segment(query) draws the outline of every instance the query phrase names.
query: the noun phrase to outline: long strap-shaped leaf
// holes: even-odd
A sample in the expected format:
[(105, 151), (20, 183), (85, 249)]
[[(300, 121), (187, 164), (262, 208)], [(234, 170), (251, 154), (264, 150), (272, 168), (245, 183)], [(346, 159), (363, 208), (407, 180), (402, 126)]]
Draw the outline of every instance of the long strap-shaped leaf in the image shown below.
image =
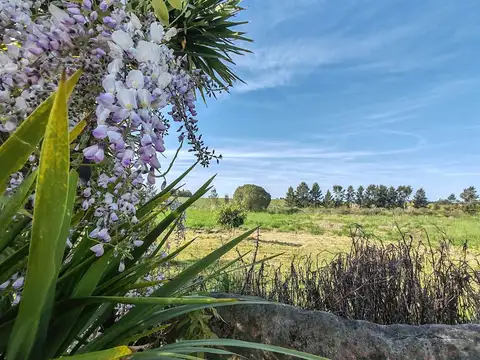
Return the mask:
[(132, 350), (126, 346), (117, 347), (101, 351), (71, 356), (66, 356), (58, 358), (57, 360), (63, 359), (68, 360), (113, 360), (120, 359), (129, 355), (132, 354)]
[[(54, 103), (57, 92), (48, 97), (48, 98), (34, 110), (20, 126), (5, 142), (0, 148), (0, 184), (4, 184), (12, 173), (18, 170), (24, 165), (28, 158), (38, 145), (44, 136), (50, 112)], [(74, 87), (82, 74), (82, 70), (77, 70), (67, 81), (64, 89), (67, 100), (73, 91)], [(67, 143), (68, 141), (68, 132), (67, 134)]]
[(154, 196), (151, 200), (137, 210), (136, 215), (139, 219), (146, 215), (151, 211), (158, 205), (159, 201), (162, 201), (168, 193), (169, 194), (174, 189), (176, 185), (180, 183), (194, 168), (198, 162), (189, 168), (177, 178), (158, 194)]
[(43, 345), (48, 329), (52, 305), (54, 299), (56, 282), (60, 266), (66, 239), (60, 237), (66, 211), (68, 194), (70, 157), (69, 152), (68, 121), (67, 105), (68, 93), (65, 75), (63, 73), (49, 117), (41, 152), (34, 210), (34, 216), (25, 284), (19, 310), (9, 342), (6, 357), (10, 360), (44, 359)]
[[(156, 297), (164, 297), (169, 296), (178, 290), (215, 261), (238, 245), (242, 241), (254, 232), (257, 229), (252, 229), (229, 242), (189, 267), (169, 282), (153, 292), (151, 296)], [(120, 339), (120, 335), (125, 335), (130, 336), (127, 331), (132, 330), (130, 326), (143, 318), (147, 318), (159, 308), (158, 306), (138, 305), (132, 309), (101, 336), (86, 347), (91, 346), (95, 348), (103, 348), (107, 346), (111, 343), (115, 343)]]
[[(285, 355), (293, 356), (299, 358), (309, 360), (329, 360), (326, 358), (319, 356), (277, 346), (264, 344), (254, 343), (245, 341), (230, 339), (206, 339), (204, 340), (192, 340), (182, 341), (161, 347), (156, 351), (175, 352), (175, 350), (180, 350), (185, 347), (208, 346), (216, 346), (240, 348), (245, 348), (255, 350), (260, 350), (269, 352), (273, 352)], [(134, 354), (133, 359), (137, 358), (139, 359), (143, 357), (139, 356), (135, 356)], [(137, 355), (147, 354), (151, 351), (147, 351)], [(156, 350), (152, 350), (153, 353)]]
[(0, 214), (0, 252), (7, 246), (9, 241), (14, 240), (4, 235), (13, 217), (25, 204), (32, 189), (32, 186), (35, 180), (37, 175), (37, 170), (32, 173), (25, 180), (19, 187), (13, 196), (9, 198), (5, 206)]
[(211, 304), (229, 302), (229, 303), (239, 301), (235, 299), (222, 298), (220, 299), (208, 297), (181, 297), (177, 298), (171, 297), (132, 297), (110, 296), (89, 296), (75, 299), (75, 297), (65, 302), (70, 305), (78, 304), (101, 303), (114, 303), (140, 305), (175, 305), (198, 304)]

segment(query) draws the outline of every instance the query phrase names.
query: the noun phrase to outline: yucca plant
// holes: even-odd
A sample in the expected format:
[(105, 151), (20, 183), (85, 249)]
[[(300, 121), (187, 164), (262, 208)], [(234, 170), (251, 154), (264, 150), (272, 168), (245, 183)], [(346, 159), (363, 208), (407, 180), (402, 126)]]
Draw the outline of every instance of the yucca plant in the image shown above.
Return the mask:
[(186, 67), (190, 71), (199, 70), (208, 75), (212, 83), (203, 85), (199, 90), (212, 90), (212, 85), (218, 90), (227, 90), (237, 81), (244, 82), (230, 67), (236, 64), (231, 56), (247, 54), (252, 52), (238, 44), (242, 42), (253, 42), (239, 27), (248, 23), (248, 21), (234, 21), (235, 17), (245, 9), (240, 6), (241, 0), (132, 0), (129, 5), (136, 11), (148, 12), (152, 7), (158, 18), (164, 22), (176, 27), (178, 34), (171, 41), (169, 45), (175, 50), (176, 55), (187, 57)]
[[(12, 194), (2, 197), (0, 217), (0, 338), (0, 359), (16, 360), (64, 358), (79, 359), (196, 359), (197, 353), (233, 356), (228, 347), (248, 347), (277, 352), (306, 359), (320, 359), (315, 356), (277, 347), (224, 339), (182, 341), (137, 353), (135, 344), (162, 328), (174, 319), (184, 314), (202, 309), (250, 302), (231, 299), (216, 299), (192, 295), (193, 280), (210, 265), (252, 233), (254, 229), (232, 240), (167, 281), (143, 282), (143, 276), (173, 259), (193, 241), (188, 242), (167, 256), (161, 254), (180, 215), (194, 202), (209, 191), (213, 177), (174, 211), (166, 211), (166, 203), (182, 179), (192, 170), (193, 166), (137, 210), (138, 224), (120, 223), (118, 231), (105, 248), (103, 256), (98, 257), (90, 250), (95, 241), (89, 237), (94, 222), (90, 211), (81, 209), (77, 196), (78, 173), (70, 164), (70, 144), (81, 132), (85, 124), (80, 122), (69, 134), (68, 125), (67, 100), (80, 76), (79, 71), (67, 80), (64, 73), (56, 92), (40, 105), (7, 140), (0, 148), (0, 183), (4, 184), (10, 174), (24, 167), (30, 153), (41, 145), (39, 167), (25, 174), (26, 179)], [(144, 229), (141, 245), (134, 249), (119, 272), (121, 258), (115, 253), (113, 245), (131, 241), (129, 227)], [(127, 296), (130, 291), (160, 285), (148, 296)], [(136, 305), (125, 313), (114, 315), (118, 304)], [(25, 204), (33, 192), (35, 196), (33, 209)], [(159, 217), (160, 221), (151, 227), (152, 220)], [(71, 243), (71, 248), (66, 246), (67, 237)], [(21, 274), (15, 279), (11, 280), (14, 273)], [(23, 286), (21, 298), (17, 290)]]

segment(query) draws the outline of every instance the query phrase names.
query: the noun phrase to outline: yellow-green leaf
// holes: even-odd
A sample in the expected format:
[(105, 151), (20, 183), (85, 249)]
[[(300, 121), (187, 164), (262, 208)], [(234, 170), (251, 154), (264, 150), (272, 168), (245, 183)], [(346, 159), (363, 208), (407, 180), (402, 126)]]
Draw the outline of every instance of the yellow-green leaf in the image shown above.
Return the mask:
[(86, 119), (83, 119), (75, 125), (75, 127), (70, 131), (69, 138), (69, 142), (71, 143), (78, 138), (78, 137), (84, 129), (86, 127), (87, 123)]
[(168, 25), (169, 23), (169, 14), (168, 9), (164, 1), (162, 0), (152, 0), (152, 6), (157, 17), (164, 25)]
[(56, 282), (60, 268), (66, 240), (60, 236), (66, 212), (68, 194), (70, 158), (69, 149), (68, 120), (67, 104), (68, 94), (67, 84), (63, 73), (50, 113), (41, 150), (36, 191), (36, 197), (25, 283), (18, 313), (8, 344), (6, 358), (13, 360), (29, 360), (38, 359), (38, 355), (43, 353), (45, 337), (48, 331), (52, 306), (54, 300)]
[[(34, 152), (44, 135), (48, 120), (50, 111), (54, 102), (56, 92), (54, 93), (35, 109), (20, 126), (0, 147), (0, 185), (6, 184), (9, 177), (12, 173), (22, 168), (25, 163), (32, 152)], [(66, 89), (67, 99), (71, 94), (82, 73), (82, 70), (78, 70), (67, 80)]]
[(112, 360), (119, 359), (125, 356), (132, 354), (132, 350), (126, 346), (119, 346), (117, 347), (100, 351), (83, 354), (71, 356), (65, 356), (58, 358), (58, 360), (62, 359), (69, 360)]
[(168, 0), (169, 4), (174, 8), (178, 10), (182, 10), (183, 6), (183, 1), (181, 0)]

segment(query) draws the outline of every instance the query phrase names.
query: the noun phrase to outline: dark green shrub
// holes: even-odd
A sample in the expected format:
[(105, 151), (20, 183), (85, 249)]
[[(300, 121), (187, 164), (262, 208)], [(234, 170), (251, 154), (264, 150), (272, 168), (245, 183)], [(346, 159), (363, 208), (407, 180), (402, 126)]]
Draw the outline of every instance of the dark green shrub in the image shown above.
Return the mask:
[(271, 201), (271, 195), (263, 188), (259, 186), (251, 184), (247, 184), (237, 188), (234, 193), (233, 198), (234, 202), (241, 206), (243, 208), (249, 211), (262, 211), (267, 209)]
[(238, 206), (233, 204), (229, 204), (222, 207), (218, 213), (217, 219), (217, 223), (225, 227), (233, 229), (233, 228), (237, 228), (244, 224), (247, 216), (246, 212)]

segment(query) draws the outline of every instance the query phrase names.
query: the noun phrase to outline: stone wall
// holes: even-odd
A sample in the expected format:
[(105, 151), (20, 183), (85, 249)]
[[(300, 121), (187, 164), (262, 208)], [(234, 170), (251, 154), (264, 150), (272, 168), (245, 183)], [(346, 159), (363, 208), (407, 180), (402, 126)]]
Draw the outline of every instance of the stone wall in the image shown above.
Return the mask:
[[(380, 325), (363, 321), (346, 320), (329, 313), (317, 311), (307, 311), (291, 306), (279, 304), (241, 305), (218, 308), (218, 313), (224, 321), (216, 319), (212, 325), (214, 332), (220, 337), (232, 338), (287, 347), (336, 360), (378, 360), (382, 359), (389, 360), (412, 359), (433, 360), (480, 359), (480, 325), (475, 324), (451, 326), (447, 325), (424, 325), (420, 326), (402, 325)], [(247, 352), (239, 349), (238, 352), (250, 359), (285, 359), (289, 357), (257, 352)]]

